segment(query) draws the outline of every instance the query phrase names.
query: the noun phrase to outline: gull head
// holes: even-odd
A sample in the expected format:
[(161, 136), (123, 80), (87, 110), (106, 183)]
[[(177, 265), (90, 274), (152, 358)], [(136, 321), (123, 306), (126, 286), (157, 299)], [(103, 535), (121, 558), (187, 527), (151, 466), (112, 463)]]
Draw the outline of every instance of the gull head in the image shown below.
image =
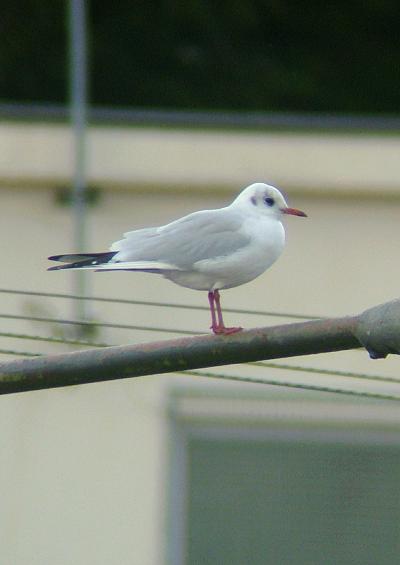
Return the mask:
[(278, 189), (270, 185), (263, 183), (254, 183), (243, 190), (234, 201), (232, 205), (243, 207), (265, 216), (280, 218), (284, 215), (293, 215), (306, 217), (306, 214), (300, 210), (288, 207), (285, 199)]

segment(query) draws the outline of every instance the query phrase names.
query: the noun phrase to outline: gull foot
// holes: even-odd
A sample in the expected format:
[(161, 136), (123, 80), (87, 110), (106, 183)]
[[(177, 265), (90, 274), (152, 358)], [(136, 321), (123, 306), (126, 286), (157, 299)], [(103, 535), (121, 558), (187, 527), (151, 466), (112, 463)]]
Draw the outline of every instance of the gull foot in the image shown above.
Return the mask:
[(235, 327), (215, 326), (210, 326), (210, 329), (212, 329), (213, 333), (217, 335), (228, 335), (236, 333), (242, 331), (243, 327)]

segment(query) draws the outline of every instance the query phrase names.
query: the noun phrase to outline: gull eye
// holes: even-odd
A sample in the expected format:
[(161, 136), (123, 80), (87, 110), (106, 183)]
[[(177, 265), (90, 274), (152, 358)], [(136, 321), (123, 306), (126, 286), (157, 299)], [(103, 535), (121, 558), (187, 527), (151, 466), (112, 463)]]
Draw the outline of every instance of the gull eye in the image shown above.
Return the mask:
[(274, 198), (266, 196), (265, 198), (264, 196), (264, 202), (267, 206), (272, 207), (275, 203), (275, 202)]

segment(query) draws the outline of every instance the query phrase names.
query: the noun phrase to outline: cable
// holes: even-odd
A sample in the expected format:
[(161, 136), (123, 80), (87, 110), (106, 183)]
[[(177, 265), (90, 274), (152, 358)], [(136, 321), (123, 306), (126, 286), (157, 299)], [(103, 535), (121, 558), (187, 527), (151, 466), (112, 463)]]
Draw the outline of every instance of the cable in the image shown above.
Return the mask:
[(0, 349), (0, 354), (5, 354), (18, 356), (23, 357), (21, 356), (26, 356), (31, 357), (44, 355), (41, 353), (35, 353), (31, 352), (19, 351), (4, 349)]
[(32, 316), (17, 315), (5, 314), (0, 314), (0, 318), (6, 319), (31, 321), (40, 322), (45, 322), (57, 324), (61, 324), (78, 325), (92, 327), (104, 327), (118, 329), (138, 330), (147, 331), (182, 334), (189, 335), (199, 335), (205, 332), (199, 332), (188, 330), (180, 330), (169, 328), (163, 328), (150, 326), (146, 326), (122, 324), (117, 324), (104, 322), (90, 321), (85, 321), (66, 319)]
[(0, 337), (10, 338), (17, 339), (23, 339), (33, 341), (38, 341), (61, 344), (74, 345), (96, 347), (102, 348), (111, 346), (109, 344), (76, 339), (53, 337), (55, 336), (43, 336), (27, 334), (23, 334), (10, 332), (0, 332)]
[(353, 372), (331, 369), (321, 369), (308, 366), (297, 366), (293, 365), (261, 361), (246, 362), (247, 365), (259, 366), (276, 369), (282, 369), (294, 371), (342, 377), (358, 378), (364, 380), (368, 380), (395, 383), (400, 384), (400, 379), (392, 377), (379, 375), (373, 375), (366, 373)]
[(304, 383), (296, 383), (271, 379), (266, 379), (219, 374), (197, 371), (181, 371), (180, 374), (190, 374), (190, 375), (216, 379), (250, 383), (257, 384), (269, 385), (299, 389), (316, 391), (334, 393), (374, 399), (400, 401), (400, 396), (396, 395), (387, 394), (362, 391), (350, 390), (332, 387), (328, 387), (316, 385), (311, 385)]
[[(168, 303), (153, 301), (144, 301), (102, 297), (89, 297), (78, 295), (63, 293), (54, 293), (31, 291), (27, 291), (8, 289), (0, 289), (0, 293), (14, 294), (19, 295), (47, 297), (48, 298), (55, 298), (79, 300), (86, 300), (122, 304), (140, 305), (147, 306), (186, 309), (208, 311), (208, 306)], [(309, 320), (314, 319), (322, 319), (318, 316), (311, 316), (299, 314), (287, 313), (268, 311), (259, 311), (244, 309), (223, 308), (225, 312), (242, 314), (257, 315), (262, 315), (266, 316)]]

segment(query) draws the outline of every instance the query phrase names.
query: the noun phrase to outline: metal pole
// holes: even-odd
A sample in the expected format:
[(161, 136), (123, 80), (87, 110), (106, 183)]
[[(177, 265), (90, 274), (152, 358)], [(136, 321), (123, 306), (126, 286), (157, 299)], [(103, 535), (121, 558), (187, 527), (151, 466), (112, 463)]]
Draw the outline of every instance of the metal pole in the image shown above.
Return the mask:
[(118, 379), (165, 373), (231, 364), (360, 348), (361, 344), (356, 334), (360, 317), (347, 317), (328, 320), (321, 320), (248, 330), (229, 336), (220, 336), (206, 335), (136, 345), (107, 347), (103, 349), (89, 350), (14, 361), (0, 365), (0, 394), (10, 393)]
[[(87, 62), (86, 33), (85, 0), (69, 0), (69, 25), (70, 63), (70, 112), (73, 134), (73, 155), (74, 163), (73, 186), (73, 213), (74, 219), (73, 228), (74, 248), (77, 253), (87, 251), (86, 208), (86, 133), (87, 111)], [(87, 273), (80, 271), (73, 272), (74, 280), (74, 292), (80, 295), (88, 296), (88, 284)], [(89, 318), (88, 305), (86, 301), (77, 301), (75, 305), (75, 317), (79, 319), (85, 319)]]

